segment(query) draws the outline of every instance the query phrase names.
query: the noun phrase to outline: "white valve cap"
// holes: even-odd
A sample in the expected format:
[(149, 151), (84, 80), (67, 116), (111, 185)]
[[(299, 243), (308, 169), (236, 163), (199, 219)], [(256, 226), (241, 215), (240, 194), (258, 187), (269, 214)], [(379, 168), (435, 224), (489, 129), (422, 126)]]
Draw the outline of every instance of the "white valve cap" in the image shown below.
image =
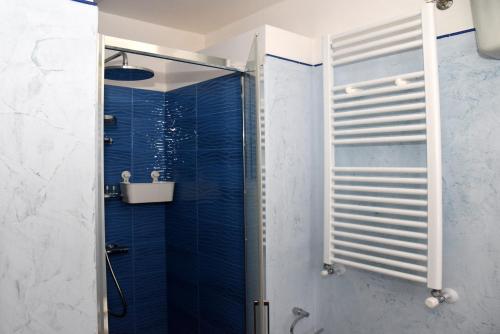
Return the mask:
[(437, 307), (440, 304), (438, 299), (435, 297), (429, 297), (425, 300), (425, 304), (428, 308), (433, 309)]
[(325, 269), (321, 271), (321, 276), (326, 277), (330, 274), (329, 273), (328, 270)]

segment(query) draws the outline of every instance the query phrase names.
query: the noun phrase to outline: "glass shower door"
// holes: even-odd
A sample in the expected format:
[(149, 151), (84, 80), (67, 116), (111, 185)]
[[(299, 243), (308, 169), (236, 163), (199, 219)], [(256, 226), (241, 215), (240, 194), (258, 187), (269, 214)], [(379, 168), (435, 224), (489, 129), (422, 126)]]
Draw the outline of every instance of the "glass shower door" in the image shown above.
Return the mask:
[(267, 332), (265, 324), (267, 317), (268, 305), (264, 304), (265, 294), (264, 249), (261, 198), (261, 159), (259, 109), (259, 75), (258, 52), (258, 36), (256, 36), (252, 44), (243, 79), (244, 96), (243, 100), (244, 106), (244, 135), (245, 195), (245, 213), (246, 269), (246, 334), (263, 334)]

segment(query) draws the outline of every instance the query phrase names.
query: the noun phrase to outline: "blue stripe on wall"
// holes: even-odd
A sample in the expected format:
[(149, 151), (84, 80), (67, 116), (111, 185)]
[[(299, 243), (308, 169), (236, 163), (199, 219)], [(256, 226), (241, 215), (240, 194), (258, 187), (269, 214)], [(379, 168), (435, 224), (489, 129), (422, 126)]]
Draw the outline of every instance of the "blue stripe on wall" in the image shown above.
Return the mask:
[(283, 57), (271, 54), (266, 54), (266, 56), (272, 57), (278, 59), (287, 61), (292, 62), (298, 64), (309, 66), (315, 66), (315, 65), (303, 62), (298, 61)]
[(459, 35), (466, 33), (473, 32), (475, 31), (475, 28), (465, 29), (467, 30), (458, 31), (453, 33), (441, 35), (436, 38), (439, 39), (451, 37)]
[[(322, 63), (315, 64), (311, 64), (294, 60), (289, 58), (279, 56), (271, 54), (266, 54), (266, 56), (272, 57), (278, 59), (287, 61), (307, 66), (314, 66), (312, 67), (322, 66)], [(475, 28), (465, 29), (467, 30), (458, 31), (453, 33), (441, 35), (437, 37), (437, 39), (441, 39), (455, 36), (475, 31)]]
[(82, 0), (70, 0), (72, 1), (81, 3), (90, 5), (97, 6), (97, 3), (92, 1)]

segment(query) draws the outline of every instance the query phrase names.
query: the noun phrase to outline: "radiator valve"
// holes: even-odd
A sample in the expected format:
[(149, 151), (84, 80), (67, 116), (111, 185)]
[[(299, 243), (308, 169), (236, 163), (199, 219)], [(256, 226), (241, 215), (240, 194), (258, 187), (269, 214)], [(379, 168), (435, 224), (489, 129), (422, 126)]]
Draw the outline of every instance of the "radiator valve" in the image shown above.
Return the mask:
[(452, 304), (458, 301), (459, 297), (458, 298), (458, 294), (455, 290), (448, 288), (446, 288), (442, 290), (432, 290), (431, 293), (432, 296), (427, 298), (425, 301), (425, 304), (428, 308), (433, 309), (443, 303)]
[(321, 272), (321, 276), (326, 277), (330, 275), (336, 276), (340, 276), (344, 274), (346, 270), (344, 266), (343, 265), (335, 264), (325, 264), (323, 265), (323, 269)]

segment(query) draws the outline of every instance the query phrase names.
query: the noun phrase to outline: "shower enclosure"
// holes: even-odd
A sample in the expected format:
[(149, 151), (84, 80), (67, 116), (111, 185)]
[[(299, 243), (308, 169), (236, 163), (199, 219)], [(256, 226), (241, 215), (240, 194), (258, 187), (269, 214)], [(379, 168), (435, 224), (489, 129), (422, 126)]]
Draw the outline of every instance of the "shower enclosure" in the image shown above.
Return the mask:
[[(102, 191), (98, 199), (100, 208), (98, 281), (102, 333), (263, 333), (266, 314), (264, 290), (262, 228), (260, 209), (259, 127), (257, 113), (258, 78), (257, 45), (255, 41), (245, 69), (234, 68), (224, 59), (110, 37), (102, 37), (100, 113), (99, 125), (101, 157), (99, 186)], [(172, 201), (152, 203), (151, 199), (142, 201), (140, 196), (137, 204), (125, 203), (121, 188), (126, 182), (144, 184), (160, 182), (175, 182)], [(172, 83), (176, 77), (185, 76), (189, 72), (189, 82)], [(154, 64), (151, 69), (143, 64)]]

